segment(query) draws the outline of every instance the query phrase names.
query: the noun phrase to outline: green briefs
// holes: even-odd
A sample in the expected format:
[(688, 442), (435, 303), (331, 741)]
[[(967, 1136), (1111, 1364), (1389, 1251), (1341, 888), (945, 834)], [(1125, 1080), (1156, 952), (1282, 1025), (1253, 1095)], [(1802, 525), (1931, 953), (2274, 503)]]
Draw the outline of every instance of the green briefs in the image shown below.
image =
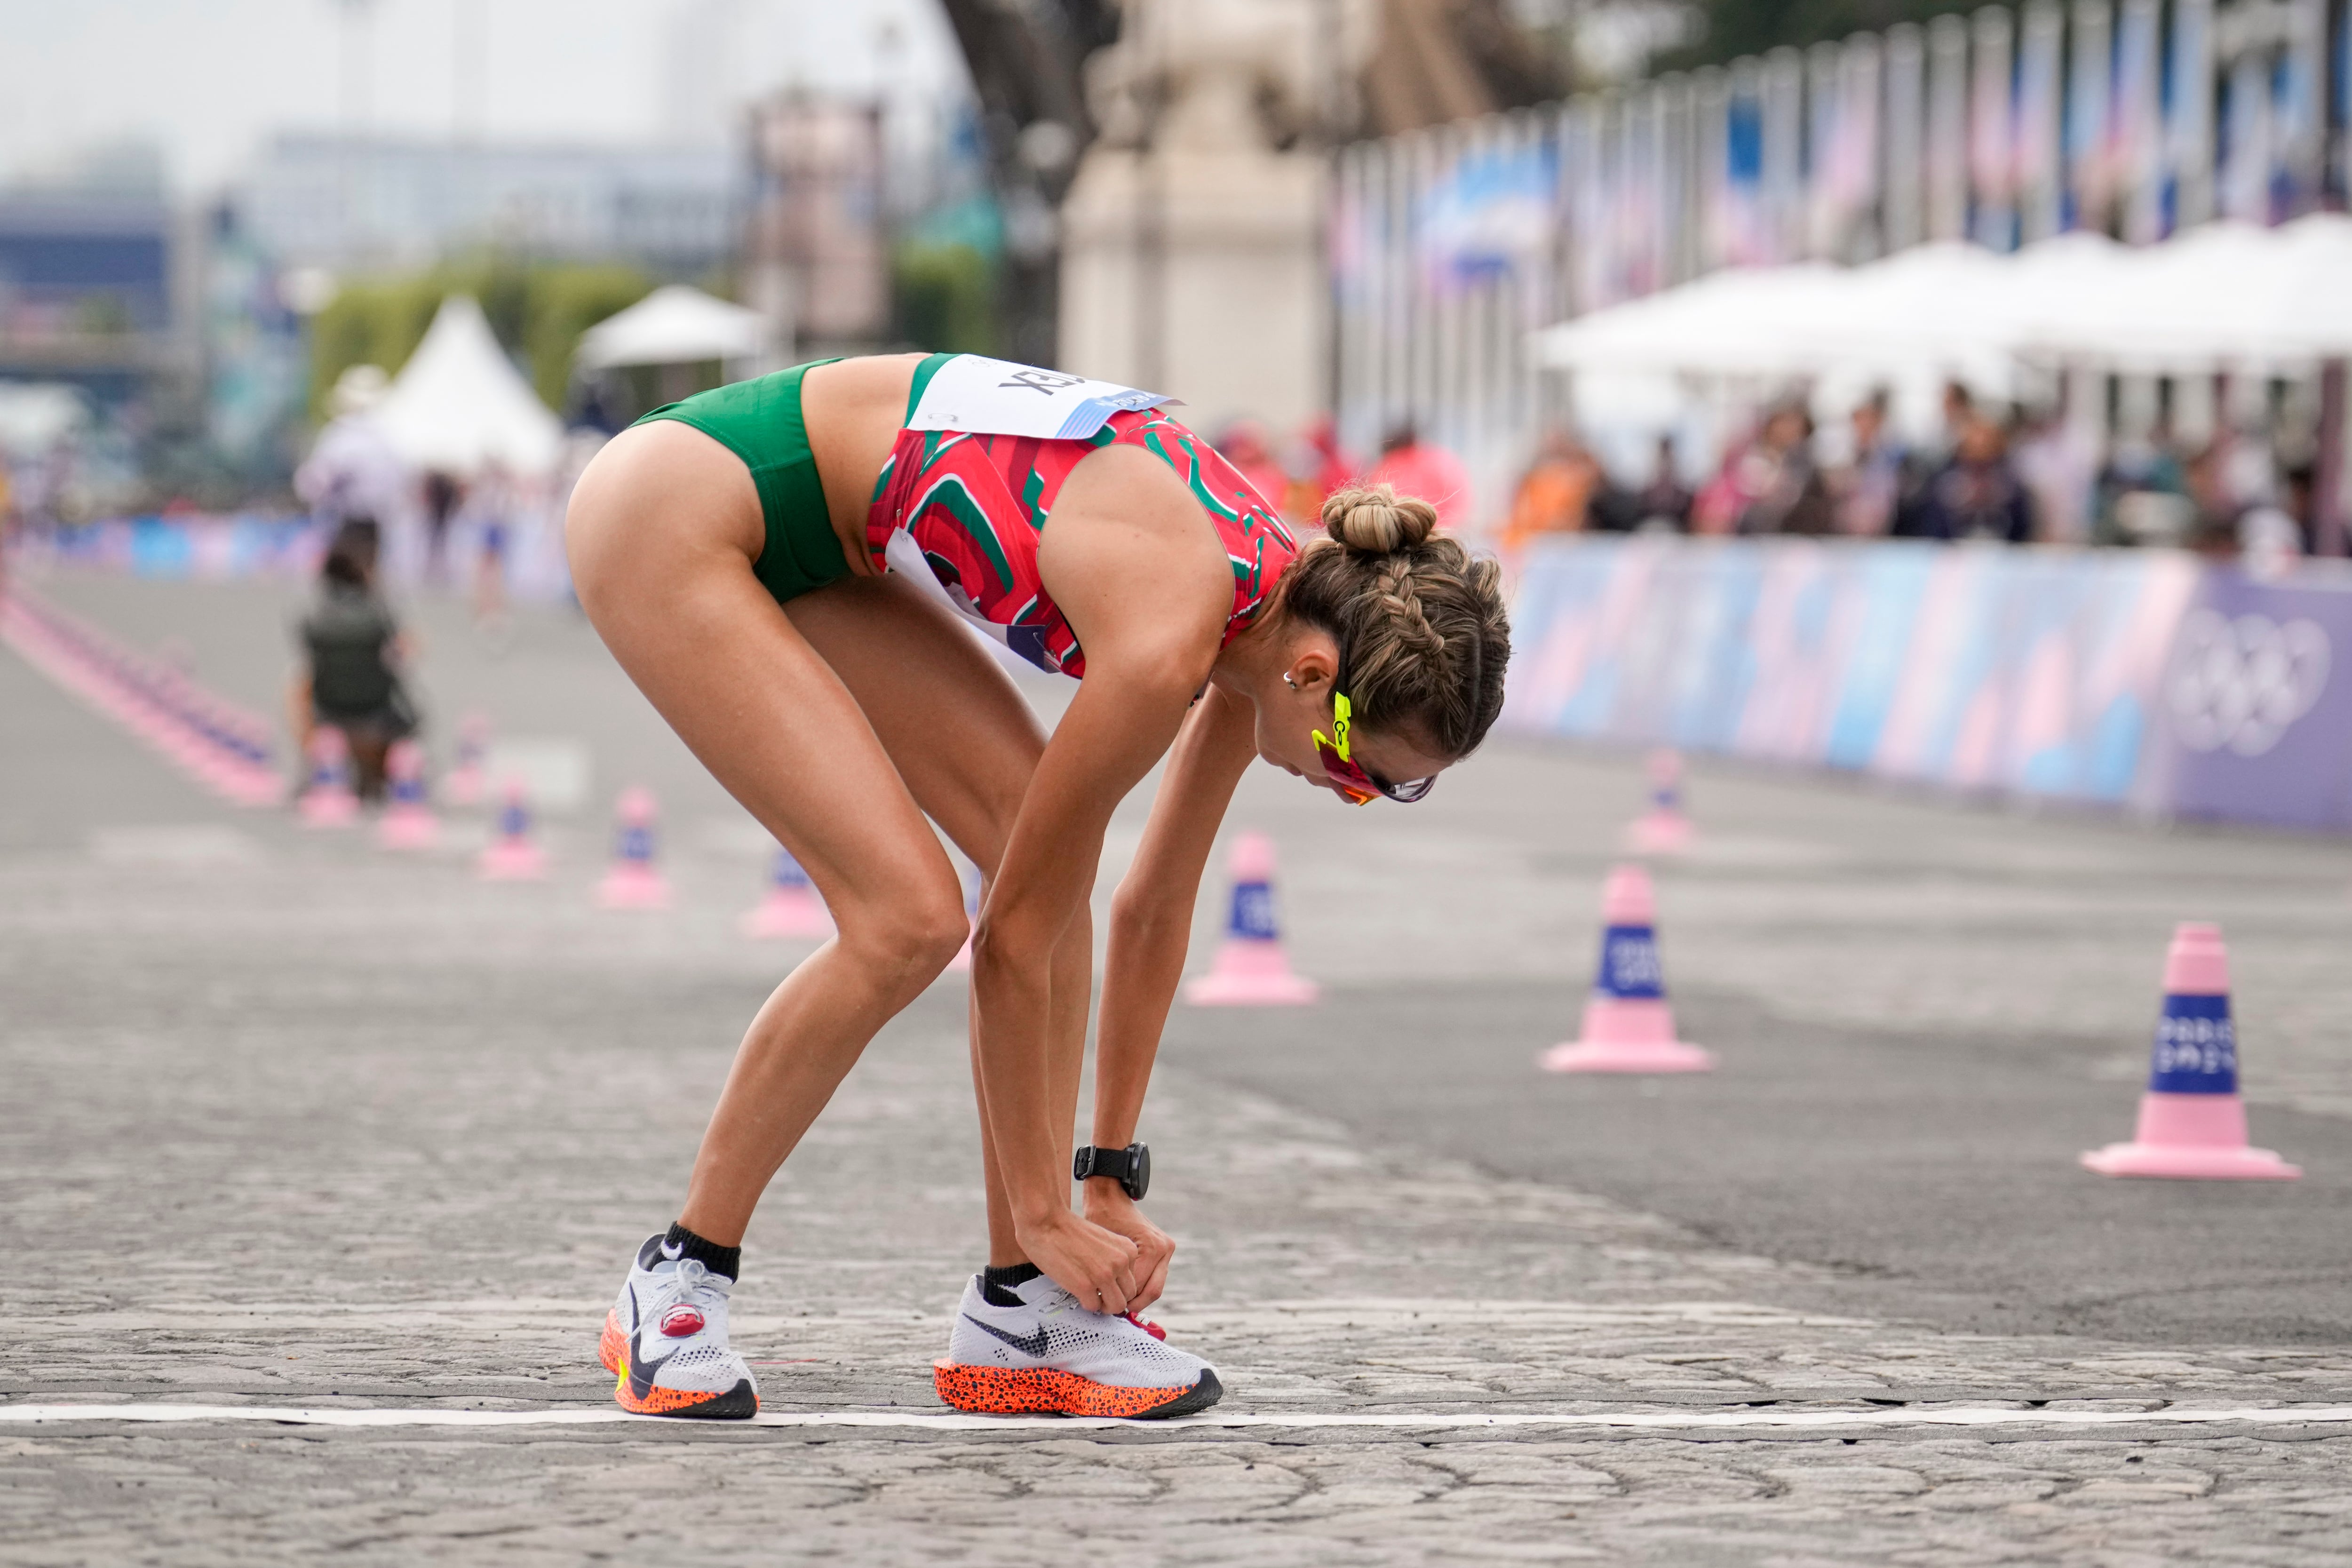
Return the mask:
[(650, 411), (635, 423), (674, 419), (701, 431), (731, 450), (745, 465), (754, 481), (763, 512), (765, 542), (753, 571), (779, 604), (852, 574), (840, 542), (831, 528), (829, 510), (802, 416), (801, 387), (803, 372), (827, 359), (727, 385)]

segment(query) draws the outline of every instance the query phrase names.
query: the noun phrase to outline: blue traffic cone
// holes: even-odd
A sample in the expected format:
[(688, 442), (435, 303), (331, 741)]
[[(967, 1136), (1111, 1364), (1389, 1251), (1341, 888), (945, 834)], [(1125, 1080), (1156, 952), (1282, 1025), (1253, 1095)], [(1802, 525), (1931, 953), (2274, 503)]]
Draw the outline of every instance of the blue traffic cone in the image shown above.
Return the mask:
[(2302, 1173), (2271, 1151), (2249, 1147), (2245, 1110), (2238, 1091), (2235, 1029), (2231, 1012), (2227, 958), (2219, 926), (2186, 921), (2178, 926), (2167, 956), (2164, 1006), (2153, 1046), (2150, 1079), (2140, 1106), (2135, 1141), (2081, 1154), (2083, 1165), (2102, 1174), (2196, 1179), (2289, 1180)]
[(1292, 972), (1279, 931), (1274, 893), (1276, 861), (1273, 840), (1260, 833), (1245, 833), (1235, 840), (1229, 865), (1233, 880), (1227, 933), (1208, 973), (1187, 985), (1186, 999), (1194, 1005), (1294, 1005), (1313, 1003), (1320, 996), (1318, 984)]
[(761, 903), (740, 917), (739, 927), (747, 937), (762, 940), (823, 939), (832, 933), (832, 923), (821, 900), (805, 871), (789, 851), (779, 845), (772, 861), (769, 888)]
[(598, 903), (607, 909), (667, 909), (670, 900), (670, 889), (656, 862), (656, 809), (652, 793), (638, 786), (624, 791), (618, 801), (614, 859), (598, 889)]

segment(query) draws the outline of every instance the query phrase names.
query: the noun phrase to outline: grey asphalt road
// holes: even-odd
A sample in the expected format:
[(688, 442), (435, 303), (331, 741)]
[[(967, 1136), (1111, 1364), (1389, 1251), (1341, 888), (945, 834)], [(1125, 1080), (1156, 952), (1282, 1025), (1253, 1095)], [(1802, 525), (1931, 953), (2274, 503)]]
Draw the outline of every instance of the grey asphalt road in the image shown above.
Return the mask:
[(2308, 1173), (2294, 1184), (2105, 1181), (2074, 1167), (2073, 1152), (2129, 1136), (2131, 1095), (2094, 1075), (2105, 1049), (2064, 1037), (1890, 1033), (1771, 1020), (1734, 996), (1703, 995), (1680, 1001), (1681, 1033), (1718, 1053), (1711, 1074), (1645, 1079), (1531, 1073), (1534, 1052), (1572, 1029), (1581, 994), (1570, 984), (1479, 982), (1351, 988), (1331, 996), (1309, 1030), (1266, 1012), (1179, 1013), (1164, 1049), (1168, 1060), (1294, 1103), (1311, 1103), (1384, 1147), (1431, 1150), (1509, 1176), (1559, 1184), (1671, 1217), (1727, 1246), (1829, 1269), (1809, 1298), (1826, 1310), (1903, 1316), (1976, 1333), (2082, 1332), (2170, 1343), (2344, 1344), (2352, 1332), (2352, 1124), (2282, 1107), (2256, 1112), (2256, 1133), (2294, 1150)]
[[(1720, 1069), (1696, 1078), (1630, 1080), (1534, 1072), (1533, 1055), (1572, 1030), (1590, 968), (1591, 900), (1636, 787), (1628, 760), (1504, 740), (1417, 809), (1358, 818), (1268, 773), (1246, 784), (1234, 823), (1273, 826), (1289, 856), (1286, 900), (1300, 963), (1335, 984), (1314, 1015), (1176, 1010), (1166, 1058), (1341, 1121), (1364, 1140), (1603, 1194), (1742, 1249), (1827, 1268), (1821, 1302), (1985, 1332), (2069, 1331), (2193, 1342), (2342, 1343), (2352, 1331), (2352, 963), (2351, 847), (2339, 842), (2013, 813), (1794, 774), (1698, 769), (1701, 852), (1660, 867), (1664, 954), (1685, 1035), (1718, 1050)], [(2256, 1135), (2307, 1167), (2292, 1185), (2105, 1181), (2074, 1167), (2076, 1152), (2128, 1137), (2165, 931), (2220, 906), (2267, 939), (2239, 960), (2291, 952), (2304, 966), (2277, 984), (2315, 1021), (2296, 1042), (2297, 1089), (2253, 1110)], [(501, 731), (574, 737), (596, 754), (600, 786), (646, 781), (659, 788), (677, 835), (733, 806), (613, 668), (583, 623), (562, 611), (527, 616), (513, 647), (492, 653), (446, 602), (420, 605), (426, 696), (444, 747), (456, 711), (491, 711)], [(288, 668), (283, 630), (301, 592), (270, 584), (212, 586), (65, 576), (51, 593), (142, 643), (182, 645), (199, 675), (268, 710)], [(96, 789), (72, 748), (26, 747), (0, 835), (73, 837), (184, 789), (108, 732)], [(2273, 1048), (2262, 1005), (2241, 1007), (2252, 1081)], [(1215, 893), (1202, 898), (1194, 968), (1216, 940)], [(1054, 712), (1068, 683), (1038, 679), (1032, 698)], [(2084, 1029), (2084, 994), (2109, 1027)], [(1122, 812), (1129, 848), (1141, 795)]]
[[(1313, 1009), (1174, 1014), (1143, 1127), (1160, 1163), (1151, 1208), (1182, 1247), (1159, 1319), (1220, 1366), (1229, 1414), (1301, 1426), (1120, 1429), (281, 1426), (272, 1419), (9, 1424), (28, 1405), (122, 1401), (418, 1414), (593, 1415), (611, 1408), (593, 1332), (628, 1250), (669, 1215), (742, 1022), (804, 948), (761, 947), (734, 928), (763, 882), (762, 837), (636, 697), (575, 617), (526, 613), (501, 650), (427, 601), (420, 683), (442, 754), (456, 713), (581, 750), (593, 767), (586, 806), (542, 824), (554, 870), (541, 885), (482, 885), (466, 867), (483, 818), (454, 814), (441, 851), (410, 859), (215, 802), (5, 651), (0, 660), (0, 1242), (19, 1263), (2, 1296), (17, 1348), (0, 1381), (0, 1563), (570, 1563), (624, 1555), (1027, 1565), (1067, 1557), (1206, 1564), (1626, 1562), (1702, 1564), (2343, 1563), (2347, 1425), (2295, 1407), (2352, 1401), (2341, 1292), (2352, 1098), (2352, 844), (2002, 811), (1801, 775), (1697, 768), (1698, 846), (1657, 872), (1664, 960), (1685, 1033), (1722, 1057), (1702, 1079), (1550, 1078), (1534, 1057), (1572, 1029), (1595, 943), (1597, 890), (1641, 794), (1633, 760), (1501, 742), (1416, 807), (1352, 812), (1265, 769), (1244, 784), (1229, 825), (1276, 836), (1292, 958), (1327, 988)], [(982, 1236), (961, 981), (948, 976), (876, 1041), (755, 1216), (733, 1322), (772, 1412), (935, 1413), (928, 1372)], [(2109, 1183), (2074, 1167), (2077, 1151), (2128, 1133), (2171, 922), (2218, 918), (2231, 936), (2254, 1127), (2310, 1173), (2284, 1188)], [(140, 644), (182, 644), (200, 678), (274, 711), (294, 590), (66, 575), (44, 589)], [(594, 907), (607, 800), (632, 783), (658, 790), (674, 909), (626, 916)], [(1572, 1420), (1589, 1412), (1830, 1421), (1828, 1427), (1595, 1431)], [(1134, 851), (1146, 791), (1105, 844), (1105, 894)], [(1191, 963), (1204, 968), (1220, 932), (1217, 895), (1199, 911)], [(1494, 1432), (1409, 1424), (1501, 1413), (1538, 1424)], [(2197, 1427), (2175, 1415), (2252, 1407), (2275, 1417)], [(1027, 688), (1050, 718), (1067, 684)]]

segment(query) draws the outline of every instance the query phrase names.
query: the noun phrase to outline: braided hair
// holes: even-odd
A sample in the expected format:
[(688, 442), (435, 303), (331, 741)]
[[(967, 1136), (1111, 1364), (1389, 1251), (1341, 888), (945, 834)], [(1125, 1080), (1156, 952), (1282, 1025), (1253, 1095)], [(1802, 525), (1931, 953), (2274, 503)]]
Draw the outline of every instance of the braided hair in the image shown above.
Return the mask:
[(1474, 558), (1455, 541), (1435, 533), (1436, 511), (1425, 500), (1397, 496), (1390, 485), (1337, 490), (1325, 502), (1320, 516), (1327, 537), (1307, 543), (1279, 579), (1280, 612), (1329, 633), (1338, 646), (1339, 688), (1349, 698), (1357, 722), (1370, 729), (1399, 732), (1434, 754), (1458, 760), (1477, 747), (1500, 712), (1510, 637), (1500, 591), (1500, 567), (1492, 558)]

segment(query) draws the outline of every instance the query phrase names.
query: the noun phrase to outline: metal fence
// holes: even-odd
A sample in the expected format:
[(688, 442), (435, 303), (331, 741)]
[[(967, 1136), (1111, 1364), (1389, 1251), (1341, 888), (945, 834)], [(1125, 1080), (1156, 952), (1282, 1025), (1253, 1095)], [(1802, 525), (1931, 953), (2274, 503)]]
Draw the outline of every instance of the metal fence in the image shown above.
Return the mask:
[(1493, 518), (1552, 409), (1526, 349), (1530, 329), (1728, 267), (1808, 259), (1854, 263), (1926, 241), (1969, 239), (2000, 250), (2079, 226), (2143, 244), (2221, 215), (2271, 224), (2321, 207), (2343, 205), (2352, 158), (2352, 0), (2253, 0), (2217, 10), (2210, 0), (2082, 0), (2011, 11), (1996, 7), (1645, 82), (1621, 91), (1355, 144), (1339, 154), (1329, 231), (1335, 311), (1335, 407), (1344, 442), (1359, 453), (1376, 449), (1383, 432), (1404, 422), (1460, 453), (1472, 469), (1479, 514)]

